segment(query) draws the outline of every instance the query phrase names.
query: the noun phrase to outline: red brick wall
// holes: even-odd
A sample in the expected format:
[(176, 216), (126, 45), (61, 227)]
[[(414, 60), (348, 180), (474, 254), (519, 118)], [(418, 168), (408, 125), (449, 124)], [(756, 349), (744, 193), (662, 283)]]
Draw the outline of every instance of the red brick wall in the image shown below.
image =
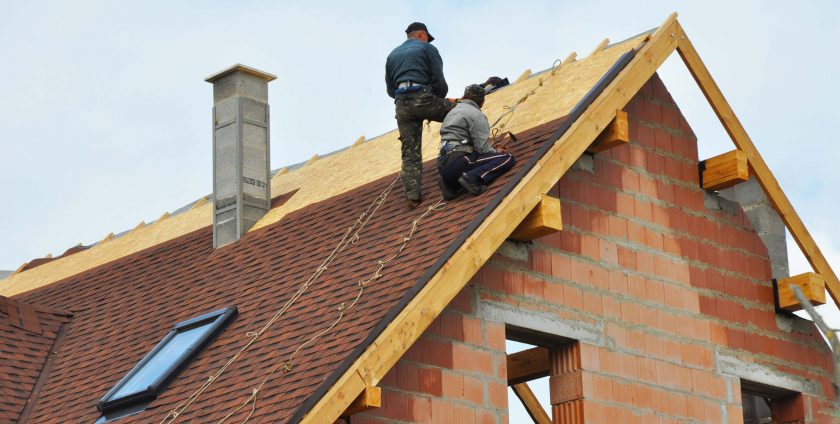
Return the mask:
[[(603, 331), (602, 343), (580, 343), (585, 423), (742, 422), (739, 378), (720, 374), (715, 360), (721, 353), (812, 381), (823, 394), (833, 395), (828, 378), (832, 358), (818, 334), (779, 329), (774, 310), (767, 251), (743, 213), (706, 209), (703, 191), (699, 189), (696, 138), (659, 78), (655, 76), (625, 108), (630, 118), (631, 143), (594, 156), (592, 172), (578, 167), (569, 171), (555, 189), (562, 201), (564, 231), (539, 239), (527, 248), (527, 261), (496, 254), (383, 381), (383, 408), (353, 417), (353, 424), (393, 422), (476, 423), (508, 422), (505, 359), (505, 331), (503, 323), (481, 318), (477, 305), (484, 301), (511, 305), (521, 310), (547, 313), (571, 323), (583, 324)], [(829, 404), (820, 396), (806, 395), (802, 397), (807, 422), (831, 422)]]

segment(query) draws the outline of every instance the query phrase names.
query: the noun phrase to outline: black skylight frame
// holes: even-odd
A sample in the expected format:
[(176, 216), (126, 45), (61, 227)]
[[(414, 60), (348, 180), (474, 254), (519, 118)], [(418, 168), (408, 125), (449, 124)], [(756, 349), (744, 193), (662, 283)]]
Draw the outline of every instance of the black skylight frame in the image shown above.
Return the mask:
[[(137, 409), (137, 404), (155, 399), (171, 380), (175, 376), (238, 314), (237, 306), (232, 306), (208, 313), (176, 324), (150, 352), (127, 374), (100, 400), (97, 406), (99, 410), (107, 415), (122, 409), (131, 409), (131, 414)], [(181, 332), (201, 326), (207, 325), (210, 324), (206, 331), (187, 348), (144, 390), (116, 398), (112, 398), (123, 386), (173, 338)], [(112, 415), (122, 416), (122, 413)], [(144, 406), (140, 406), (141, 411)]]

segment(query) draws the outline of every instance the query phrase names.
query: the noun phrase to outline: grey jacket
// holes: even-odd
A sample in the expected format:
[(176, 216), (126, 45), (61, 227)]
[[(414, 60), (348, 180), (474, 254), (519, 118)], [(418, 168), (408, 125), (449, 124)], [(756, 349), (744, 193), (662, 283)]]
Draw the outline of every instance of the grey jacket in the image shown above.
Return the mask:
[(390, 53), (386, 61), (386, 89), (389, 96), (394, 98), (398, 83), (410, 81), (430, 87), (432, 93), (441, 98), (446, 96), (448, 89), (443, 73), (443, 66), (441, 57), (436, 47), (426, 42), (411, 38), (404, 42)]
[(471, 100), (465, 99), (459, 102), (447, 115), (443, 121), (440, 129), (441, 139), (441, 150), (448, 143), (458, 143), (462, 145), (469, 145), (473, 147), (474, 151), (480, 154), (491, 153), (498, 153), (495, 149), (491, 147), (488, 140), (490, 133), (489, 123), (487, 118), (476, 103)]

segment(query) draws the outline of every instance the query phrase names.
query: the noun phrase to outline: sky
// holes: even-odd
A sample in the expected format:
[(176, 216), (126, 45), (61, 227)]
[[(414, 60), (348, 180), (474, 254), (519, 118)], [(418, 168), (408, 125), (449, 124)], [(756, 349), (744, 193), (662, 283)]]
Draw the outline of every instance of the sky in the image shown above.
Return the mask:
[[(524, 69), (541, 70), (574, 51), (585, 57), (605, 36), (616, 42), (659, 25), (672, 12), (677, 11), (682, 25), (739, 118), (834, 269), (840, 272), (840, 227), (834, 223), (840, 186), (836, 162), (840, 149), (835, 130), (840, 117), (836, 103), (840, 90), (840, 55), (836, 55), (840, 2), (828, 1), (534, 1), (390, 1), (386, 2), (182, 1), (107, 2), (86, 0), (22, 2), (0, 0), (0, 116), (0, 199), (5, 200), (0, 217), (0, 270), (13, 270), (32, 258), (59, 254), (78, 243), (89, 244), (172, 211), (212, 191), (211, 136), (212, 87), (203, 78), (238, 62), (278, 75), (269, 86), (271, 113), (271, 167), (276, 169), (345, 147), (362, 135), (371, 138), (395, 128), (392, 100), (385, 94), (384, 61), (389, 51), (404, 39), (404, 28), (412, 21), (426, 22), (442, 55), (451, 97), (459, 96), (464, 86), (496, 75), (515, 79)], [(676, 53), (659, 72), (698, 137), (701, 158), (729, 151), (733, 146)], [(793, 274), (812, 270), (793, 243), (788, 243)], [(827, 311), (835, 327), (840, 327), (840, 313)]]

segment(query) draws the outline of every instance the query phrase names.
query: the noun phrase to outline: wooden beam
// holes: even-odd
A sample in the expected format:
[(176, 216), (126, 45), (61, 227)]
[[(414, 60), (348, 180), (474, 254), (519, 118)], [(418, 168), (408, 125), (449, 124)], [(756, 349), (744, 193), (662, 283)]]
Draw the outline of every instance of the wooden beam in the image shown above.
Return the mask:
[(536, 424), (552, 424), (552, 420), (540, 403), (527, 383), (519, 383), (511, 387), (516, 395), (520, 400), (528, 413)]
[(826, 300), (824, 279), (818, 274), (810, 272), (778, 280), (776, 285), (778, 304), (777, 306), (781, 309), (792, 312), (798, 311), (804, 308), (797, 299), (792, 289), (792, 285), (798, 286), (809, 301), (814, 305), (820, 305), (825, 304)]
[(543, 347), (537, 347), (507, 355), (507, 373), (508, 385), (511, 386), (540, 378), (549, 376), (550, 371), (549, 350)]
[(591, 153), (597, 153), (617, 146), (626, 144), (630, 141), (629, 132), (628, 114), (624, 111), (618, 110), (615, 117), (610, 123), (586, 150)]
[(341, 415), (341, 417), (347, 417), (353, 414), (363, 412), (367, 410), (381, 407), (381, 388), (374, 386), (366, 386), (363, 390)]
[(710, 158), (700, 162), (701, 176), (701, 185), (704, 190), (719, 190), (728, 188), (740, 183), (745, 182), (749, 179), (748, 163), (746, 155), (737, 149), (729, 152)]
[(562, 226), (561, 207), (559, 199), (549, 196), (543, 193), (540, 201), (512, 233), (510, 238), (515, 240), (524, 241), (533, 240), (558, 231), (562, 230)]
[(302, 423), (328, 422), (337, 418), (365, 387), (377, 384), (469, 281), (541, 199), (542, 194), (550, 190), (615, 116), (615, 111), (623, 108), (650, 78), (676, 47), (676, 40), (670, 36), (677, 29), (676, 14), (670, 16), (645, 44), (639, 48), (634, 58), (603, 92), (523, 178), (517, 186), (467, 239), (460, 247), (367, 348), (302, 419)]
[(751, 172), (757, 180), (794, 239), (815, 271), (824, 278), (826, 287), (835, 303), (840, 307), (840, 282), (789, 200), (726, 100), (682, 28), (678, 23), (675, 31), (678, 41), (678, 52), (720, 121), (738, 149), (746, 155)]

